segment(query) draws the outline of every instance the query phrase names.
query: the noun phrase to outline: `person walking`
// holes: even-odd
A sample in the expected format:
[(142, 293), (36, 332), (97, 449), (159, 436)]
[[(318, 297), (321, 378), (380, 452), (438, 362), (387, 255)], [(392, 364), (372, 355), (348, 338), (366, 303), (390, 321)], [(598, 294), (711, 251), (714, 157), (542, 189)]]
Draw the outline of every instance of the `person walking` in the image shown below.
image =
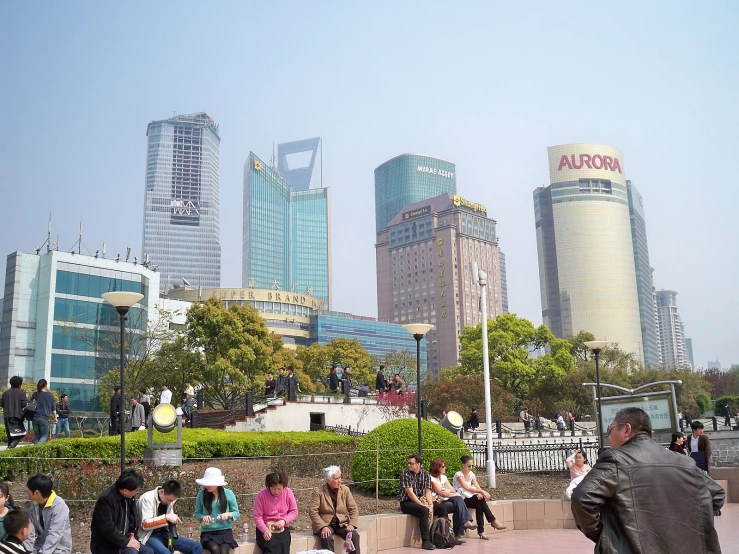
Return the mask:
[(121, 419), (123, 408), (122, 409), (121, 386), (114, 386), (114, 393), (111, 398), (110, 403), (110, 434), (111, 436), (120, 434), (121, 430)]
[(72, 411), (68, 403), (68, 395), (64, 393), (60, 395), (60, 400), (56, 405), (57, 424), (55, 438), (58, 440), (63, 432), (66, 438), (70, 438), (69, 416)]
[(32, 423), (34, 432), (34, 444), (44, 443), (48, 440), (49, 432), (49, 420), (53, 417), (53, 421), (56, 425), (57, 419), (54, 397), (48, 390), (48, 384), (47, 380), (42, 378), (37, 382), (37, 389), (32, 398), (36, 400), (37, 406), (36, 411), (34, 414)]
[(8, 443), (8, 448), (15, 448), (20, 441), (26, 436), (26, 430), (24, 420), (24, 409), (27, 404), (27, 398), (25, 393), (21, 388), (23, 381), (22, 377), (18, 376), (14, 376), (9, 379), (10, 388), (3, 392), (0, 398), (0, 406), (3, 410), (4, 422)]
[(641, 553), (656, 554), (692, 553), (719, 554), (721, 550), (717, 533), (714, 526), (714, 516), (723, 506), (725, 495), (723, 488), (684, 456), (678, 456), (653, 441), (650, 415), (638, 408), (626, 408), (618, 411), (606, 431), (611, 447), (603, 451), (593, 467), (573, 491), (571, 507), (575, 523), (584, 535), (596, 544), (596, 552), (603, 554)]

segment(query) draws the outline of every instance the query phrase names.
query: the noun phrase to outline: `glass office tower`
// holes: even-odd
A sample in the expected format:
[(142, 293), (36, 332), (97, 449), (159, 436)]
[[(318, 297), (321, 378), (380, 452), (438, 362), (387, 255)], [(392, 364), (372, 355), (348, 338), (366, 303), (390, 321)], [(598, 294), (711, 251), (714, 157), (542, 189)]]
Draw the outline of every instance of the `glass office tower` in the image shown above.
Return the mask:
[(659, 340), (654, 305), (652, 269), (650, 265), (645, 219), (642, 196), (629, 180), (626, 180), (627, 185), (634, 257), (640, 313), (641, 329), (644, 352), (644, 365), (648, 368), (658, 368), (660, 363)]
[(639, 301), (629, 205), (622, 152), (615, 148), (594, 144), (570, 144), (548, 148), (549, 165), (551, 185), (534, 190), (534, 200), (543, 321), (556, 336), (563, 338), (576, 335), (580, 331), (590, 331), (598, 339), (617, 343), (622, 350), (633, 353), (640, 363), (644, 360)]
[(148, 144), (144, 209), (143, 254), (150, 264), (157, 266), (162, 277), (161, 288), (174, 284), (183, 285), (183, 280), (195, 286), (220, 287), (221, 255), (219, 218), (219, 144), (218, 125), (204, 112), (150, 122), (147, 129)]
[(331, 302), (330, 213), (329, 187), (296, 191), (282, 178), (276, 168), (269, 167), (252, 152), (244, 167), (243, 232), (242, 287), (262, 288), (307, 294), (323, 301), (328, 308)]
[(102, 299), (103, 292), (127, 291), (142, 293), (145, 297), (129, 311), (126, 327), (134, 334), (127, 341), (127, 356), (137, 356), (143, 353), (143, 343), (135, 339), (144, 334), (158, 296), (160, 274), (136, 264), (59, 251), (51, 251), (42, 255), (14, 252), (7, 257), (2, 322), (0, 326), (0, 382), (7, 383), (10, 376), (19, 375), (27, 382), (35, 382), (42, 378), (48, 379), (52, 390), (68, 394), (71, 407), (76, 411), (100, 410), (98, 399), (98, 378), (120, 364), (120, 319), (114, 307)]
[(375, 169), (375, 195), (376, 233), (380, 233), (397, 214), (409, 205), (447, 193), (456, 195), (456, 164), (437, 158), (413, 154), (403, 154), (385, 162)]

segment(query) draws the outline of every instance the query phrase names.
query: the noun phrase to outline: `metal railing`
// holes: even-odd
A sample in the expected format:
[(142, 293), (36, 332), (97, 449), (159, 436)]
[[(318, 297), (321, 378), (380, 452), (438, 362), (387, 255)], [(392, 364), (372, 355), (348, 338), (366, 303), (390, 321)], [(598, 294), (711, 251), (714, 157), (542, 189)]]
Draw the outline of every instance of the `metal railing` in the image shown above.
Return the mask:
[(367, 433), (356, 430), (352, 430), (351, 426), (346, 427), (340, 426), (327, 426), (319, 424), (310, 424), (310, 431), (317, 431), (321, 430), (332, 431), (338, 434), (356, 437), (361, 437), (366, 435)]
[[(574, 450), (580, 450), (584, 452), (590, 464), (597, 460), (598, 443), (583, 442), (581, 438), (579, 441), (529, 444), (498, 444), (493, 447), (493, 454), (496, 464), (496, 470), (501, 473), (526, 473), (567, 471), (565, 460)], [(487, 455), (485, 443), (465, 441), (472, 455), (475, 467), (482, 470), (486, 469)]]

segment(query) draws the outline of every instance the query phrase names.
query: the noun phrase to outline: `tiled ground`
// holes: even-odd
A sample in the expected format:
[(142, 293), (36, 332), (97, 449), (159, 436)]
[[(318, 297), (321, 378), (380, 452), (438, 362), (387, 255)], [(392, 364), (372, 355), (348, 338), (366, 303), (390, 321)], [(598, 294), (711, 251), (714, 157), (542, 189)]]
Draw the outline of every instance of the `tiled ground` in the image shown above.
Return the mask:
[[(526, 554), (544, 552), (548, 554), (588, 554), (593, 552), (593, 543), (584, 537), (578, 530), (536, 530), (504, 532), (500, 533), (488, 532), (489, 541), (482, 541), (474, 537), (468, 538), (467, 542), (463, 545), (454, 548), (454, 552), (458, 554), (488, 554), (492, 552), (496, 554)], [(739, 504), (734, 503), (725, 505), (721, 517), (715, 518), (715, 524), (718, 532), (723, 554), (739, 553)], [(422, 550), (418, 548), (407, 547), (389, 550), (382, 554), (419, 554)]]

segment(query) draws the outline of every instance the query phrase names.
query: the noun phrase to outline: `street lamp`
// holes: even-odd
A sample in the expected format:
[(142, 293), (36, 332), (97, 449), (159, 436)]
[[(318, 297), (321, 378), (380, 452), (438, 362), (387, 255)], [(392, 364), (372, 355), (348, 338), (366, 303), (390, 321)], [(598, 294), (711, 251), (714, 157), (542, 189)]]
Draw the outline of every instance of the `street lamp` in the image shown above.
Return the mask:
[(602, 431), (602, 419), (601, 396), (601, 392), (599, 366), (599, 355), (602, 349), (608, 345), (608, 341), (596, 340), (584, 342), (584, 345), (590, 349), (595, 354), (596, 370), (596, 393), (597, 415), (597, 427), (599, 448), (602, 448), (603, 444)]
[(470, 271), (472, 279), (472, 284), (479, 284), (481, 291), (480, 307), (481, 313), (481, 334), (483, 350), (482, 354), (483, 359), (485, 398), (486, 436), (486, 455), (487, 459), (486, 466), (488, 488), (496, 488), (496, 473), (495, 462), (492, 451), (492, 419), (491, 400), (488, 335), (487, 328), (487, 299), (486, 295), (487, 273), (479, 268), (476, 262), (470, 262)]
[(126, 400), (124, 384), (124, 369), (125, 357), (124, 353), (125, 335), (125, 325), (126, 315), (134, 304), (144, 298), (143, 294), (133, 292), (117, 291), (102, 294), (103, 299), (114, 306), (119, 315), (120, 323), (120, 376), (121, 398), (121, 421), (119, 426), (120, 432), (121, 464), (121, 473), (125, 472), (125, 416)]
[(422, 418), (421, 409), (421, 384), (420, 361), (420, 341), (434, 326), (430, 324), (424, 324), (419, 323), (415, 324), (406, 324), (402, 326), (411, 333), (416, 341), (417, 345), (417, 409), (418, 431), (418, 453), (420, 457), (422, 454), (422, 441), (421, 422)]

